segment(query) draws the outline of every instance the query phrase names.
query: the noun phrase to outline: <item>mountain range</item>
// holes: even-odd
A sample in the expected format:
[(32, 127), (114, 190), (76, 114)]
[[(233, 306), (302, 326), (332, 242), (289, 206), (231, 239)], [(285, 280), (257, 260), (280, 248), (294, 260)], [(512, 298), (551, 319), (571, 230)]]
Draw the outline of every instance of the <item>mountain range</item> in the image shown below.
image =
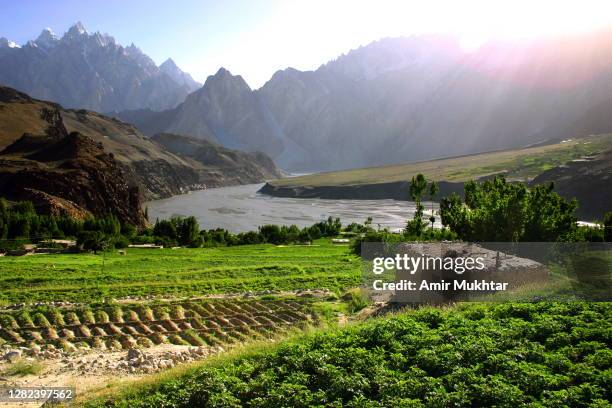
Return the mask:
[(381, 165), (518, 147), (557, 141), (563, 138), (612, 131), (612, 74), (612, 31), (605, 30), (586, 34), (546, 38), (518, 43), (491, 42), (472, 52), (464, 51), (456, 39), (444, 36), (425, 36), (383, 39), (351, 51), (313, 71), (301, 71), (290, 68), (276, 72), (260, 89), (252, 90), (242, 78), (222, 68), (174, 109), (158, 112), (142, 110), (116, 113), (118, 117), (134, 124), (148, 134), (169, 131), (211, 140), (233, 148), (265, 151), (284, 169), (306, 172)]
[(80, 107), (105, 112), (135, 126), (147, 136), (169, 133), (205, 140), (231, 149), (266, 153), (282, 168), (296, 173), (383, 165), (548, 143), (565, 138), (612, 131), (612, 64), (608, 58), (612, 53), (612, 30), (512, 42), (490, 42), (473, 51), (465, 51), (455, 37), (431, 35), (382, 39), (353, 50), (311, 72), (289, 68), (277, 71), (260, 89), (251, 89), (245, 80), (223, 68), (207, 78), (201, 87), (170, 59), (158, 67), (134, 45), (124, 48), (107, 34), (89, 34), (81, 24), (76, 24), (59, 40), (47, 29), (37, 39), (21, 47), (5, 39), (0, 41), (0, 81), (38, 97), (60, 102), (68, 107)]
[(75, 23), (60, 39), (49, 29), (44, 29), (37, 38), (21, 46), (5, 38), (0, 38), (0, 84), (18, 89), (36, 98), (54, 101), (68, 108), (84, 108), (102, 112), (142, 108), (157, 110), (173, 108), (183, 101), (188, 94), (202, 86), (186, 73), (180, 70), (171, 58), (158, 66), (134, 44), (127, 47), (118, 44), (112, 36), (98, 32), (89, 33), (81, 23)]

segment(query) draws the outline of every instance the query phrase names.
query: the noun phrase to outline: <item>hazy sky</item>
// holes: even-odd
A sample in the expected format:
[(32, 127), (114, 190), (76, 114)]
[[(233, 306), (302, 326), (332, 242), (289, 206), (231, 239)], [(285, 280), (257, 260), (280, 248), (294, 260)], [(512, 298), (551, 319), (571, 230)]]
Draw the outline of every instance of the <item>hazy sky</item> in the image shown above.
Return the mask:
[(223, 65), (233, 73), (242, 75), (253, 88), (258, 88), (277, 70), (291, 66), (302, 70), (313, 69), (349, 50), (384, 37), (428, 33), (448, 33), (458, 35), (467, 51), (477, 47), (490, 37), (517, 38), (586, 30), (612, 24), (612, 0), (516, 0), (508, 1), (482, 0), (374, 1), (346, 0), (228, 0), (212, 1), (178, 0), (171, 1), (117, 0), (90, 1), (86, 0), (0, 0), (0, 35), (21, 44), (36, 37), (45, 26), (60, 36), (76, 21), (81, 20), (90, 32), (97, 31), (110, 33), (123, 45), (134, 43), (159, 64), (171, 56), (181, 68), (191, 73), (196, 80), (203, 81)]

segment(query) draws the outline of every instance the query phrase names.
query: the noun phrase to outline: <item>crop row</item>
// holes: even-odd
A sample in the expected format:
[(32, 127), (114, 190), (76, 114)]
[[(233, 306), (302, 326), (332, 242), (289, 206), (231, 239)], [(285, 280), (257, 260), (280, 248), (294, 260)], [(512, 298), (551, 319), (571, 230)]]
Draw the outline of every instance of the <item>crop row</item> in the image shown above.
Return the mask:
[(288, 327), (305, 323), (311, 318), (305, 303), (289, 300), (212, 300), (208, 301), (149, 305), (145, 304), (102, 307), (97, 309), (41, 309), (37, 311), (25, 311), (0, 314), (0, 341), (12, 344), (53, 344), (69, 350), (76, 344), (102, 348), (130, 348), (138, 345), (146, 347), (154, 344), (169, 343), (199, 346), (206, 345), (212, 346), (266, 336)]

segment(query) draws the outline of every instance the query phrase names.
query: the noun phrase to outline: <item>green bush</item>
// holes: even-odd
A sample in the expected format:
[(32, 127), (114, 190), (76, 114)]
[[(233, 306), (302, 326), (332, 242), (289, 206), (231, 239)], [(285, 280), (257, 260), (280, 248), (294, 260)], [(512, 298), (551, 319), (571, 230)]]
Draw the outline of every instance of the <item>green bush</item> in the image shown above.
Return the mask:
[[(88, 407), (201, 407), (205, 406), (294, 407), (326, 406), (333, 407), (573, 407), (609, 407), (611, 395), (609, 376), (612, 365), (609, 348), (609, 329), (610, 303), (547, 303), (532, 304), (468, 305), (448, 310), (426, 308), (368, 322), (338, 330), (322, 331), (303, 338), (205, 365), (182, 376), (164, 380), (152, 386), (126, 395), (89, 403)], [(553, 341), (560, 336), (566, 336), (566, 342)]]
[(113, 239), (112, 244), (114, 248), (121, 249), (127, 248), (129, 246), (130, 242), (128, 238), (122, 235), (119, 235)]
[(370, 302), (368, 295), (363, 290), (357, 289), (359, 290), (353, 290), (347, 293), (348, 297), (347, 306), (349, 313), (355, 313), (369, 306)]
[(574, 213), (577, 206), (575, 200), (567, 201), (553, 191), (553, 184), (541, 185), (528, 189), (524, 183), (508, 183), (504, 177), (496, 177), (481, 183), (472, 181), (465, 184), (465, 198), (464, 202), (455, 194), (442, 199), (440, 205), (441, 221), (463, 240), (481, 242), (551, 242), (569, 239), (576, 227), (576, 218)]
[(605, 213), (604, 218), (604, 240), (607, 242), (612, 242), (612, 211)]

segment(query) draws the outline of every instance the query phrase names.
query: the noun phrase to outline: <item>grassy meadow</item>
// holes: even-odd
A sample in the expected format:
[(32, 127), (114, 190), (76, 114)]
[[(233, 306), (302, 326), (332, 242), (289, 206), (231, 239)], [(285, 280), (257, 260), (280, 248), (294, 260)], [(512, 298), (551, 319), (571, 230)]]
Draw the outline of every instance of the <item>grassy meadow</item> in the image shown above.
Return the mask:
[(151, 296), (184, 298), (212, 294), (271, 290), (323, 289), (337, 290), (357, 286), (360, 281), (360, 260), (349, 253), (348, 246), (333, 246), (328, 239), (320, 239), (310, 246), (275, 246), (269, 244), (213, 248), (147, 249), (128, 248), (125, 256), (111, 250), (104, 254), (73, 254), (39, 255), (20, 257), (0, 257), (0, 302), (5, 304), (12, 303), (48, 301), (99, 302), (108, 299), (130, 296)]

